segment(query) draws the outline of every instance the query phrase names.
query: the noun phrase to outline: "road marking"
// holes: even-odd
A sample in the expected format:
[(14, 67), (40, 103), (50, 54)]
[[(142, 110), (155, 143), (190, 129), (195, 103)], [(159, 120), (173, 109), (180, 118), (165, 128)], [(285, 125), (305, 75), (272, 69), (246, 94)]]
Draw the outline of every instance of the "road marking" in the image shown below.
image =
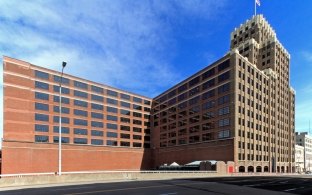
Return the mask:
[(287, 192), (288, 191), (293, 191), (299, 189), (303, 189), (305, 187), (300, 187), (298, 188), (294, 188), (285, 190), (283, 190)]
[(176, 192), (171, 192), (173, 193), (169, 193), (159, 194), (162, 195), (173, 195), (178, 193)]

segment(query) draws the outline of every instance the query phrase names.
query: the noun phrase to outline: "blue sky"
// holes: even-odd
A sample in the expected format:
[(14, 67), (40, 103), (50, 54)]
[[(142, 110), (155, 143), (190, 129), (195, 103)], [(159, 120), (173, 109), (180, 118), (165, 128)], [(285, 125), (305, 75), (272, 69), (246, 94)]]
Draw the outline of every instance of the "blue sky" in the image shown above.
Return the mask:
[[(25, 60), (35, 64), (60, 71), (62, 61), (69, 62), (64, 72), (147, 96), (153, 97), (223, 56), (229, 49), (230, 32), (253, 15), (254, 11), (254, 0), (248, 0), (121, 0), (62, 0), (28, 1), (0, 0), (0, 54)], [(291, 55), (291, 85), (296, 89), (296, 130), (301, 131), (308, 130), (312, 116), (312, 1), (308, 0), (295, 1), (291, 0), (261, 0), (261, 6), (257, 9), (259, 13), (263, 14), (275, 30), (280, 41)]]

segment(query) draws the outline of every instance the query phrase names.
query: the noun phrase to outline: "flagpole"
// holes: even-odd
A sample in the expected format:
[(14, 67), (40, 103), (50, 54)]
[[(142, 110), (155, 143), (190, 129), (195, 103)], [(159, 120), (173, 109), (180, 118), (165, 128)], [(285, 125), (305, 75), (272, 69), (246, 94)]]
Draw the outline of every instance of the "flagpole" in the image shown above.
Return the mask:
[(256, 16), (256, 0), (254, 0), (254, 12), (255, 14), (254, 15)]

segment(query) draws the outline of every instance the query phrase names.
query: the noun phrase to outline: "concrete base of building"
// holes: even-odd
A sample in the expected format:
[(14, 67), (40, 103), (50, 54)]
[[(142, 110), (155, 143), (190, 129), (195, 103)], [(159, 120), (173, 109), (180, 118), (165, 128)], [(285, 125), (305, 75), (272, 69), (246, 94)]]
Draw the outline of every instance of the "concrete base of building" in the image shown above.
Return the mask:
[[(100, 146), (82, 145), (75, 145), (63, 144), (62, 149), (62, 171), (66, 172), (73, 171), (84, 171), (107, 170), (146, 170), (151, 169), (150, 157), (151, 153), (149, 149)], [(58, 172), (58, 144), (36, 143), (19, 142), (7, 141), (3, 141), (2, 148), (2, 167), (1, 174), (14, 174), (31, 173)]]

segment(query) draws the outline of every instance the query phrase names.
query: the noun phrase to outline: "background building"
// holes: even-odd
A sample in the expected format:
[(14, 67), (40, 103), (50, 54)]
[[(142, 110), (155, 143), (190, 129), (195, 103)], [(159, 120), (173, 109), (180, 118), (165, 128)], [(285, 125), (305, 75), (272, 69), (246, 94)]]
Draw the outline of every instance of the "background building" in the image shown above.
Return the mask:
[(308, 135), (308, 132), (300, 132), (302, 133), (296, 132), (296, 144), (302, 146), (304, 149), (304, 171), (312, 171), (312, 137)]
[[(262, 15), (256, 15), (231, 33), (230, 50), (224, 57), (156, 97), (152, 99), (113, 88), (69, 75), (64, 76), (62, 92), (63, 96), (62, 120), (63, 126), (63, 171), (122, 169), (141, 169), (154, 168), (175, 162), (181, 165), (197, 160), (211, 160), (234, 161), (238, 172), (288, 172), (295, 171), (294, 140), (294, 102), (295, 94), (289, 83), (289, 62), (290, 56), (278, 40), (274, 31)], [(4, 56), (4, 133), (2, 149), (2, 173), (45, 172), (55, 172), (57, 168), (59, 107), (59, 91), (60, 73), (33, 65), (29, 63)]]
[(296, 144), (295, 147), (295, 159), (296, 171), (297, 173), (301, 173), (304, 172), (305, 168), (304, 170), (304, 147)]

